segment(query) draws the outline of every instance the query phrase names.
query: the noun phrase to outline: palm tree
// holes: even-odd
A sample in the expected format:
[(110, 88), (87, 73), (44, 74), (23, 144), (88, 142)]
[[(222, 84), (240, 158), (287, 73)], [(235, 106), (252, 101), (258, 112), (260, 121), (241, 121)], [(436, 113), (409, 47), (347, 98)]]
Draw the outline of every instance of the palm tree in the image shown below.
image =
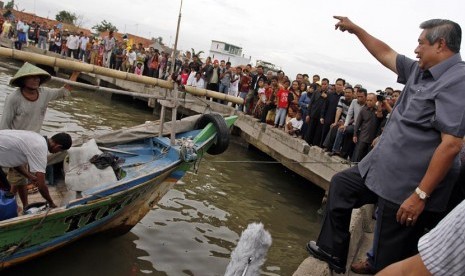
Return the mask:
[(205, 52), (203, 51), (195, 52), (194, 48), (191, 48), (192, 52), (192, 56), (198, 56), (200, 60), (200, 55)]

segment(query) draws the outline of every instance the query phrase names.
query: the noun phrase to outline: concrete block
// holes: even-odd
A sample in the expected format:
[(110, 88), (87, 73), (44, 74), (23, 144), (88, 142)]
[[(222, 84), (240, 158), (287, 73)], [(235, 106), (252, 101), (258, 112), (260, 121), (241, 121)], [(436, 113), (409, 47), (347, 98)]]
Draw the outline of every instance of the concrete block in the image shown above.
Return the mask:
[(327, 276), (332, 275), (326, 263), (312, 257), (307, 257), (301, 264), (298, 268), (293, 274), (293, 276)]
[(375, 211), (375, 207), (373, 204), (369, 204), (361, 207), (362, 217), (363, 215), (362, 223), (362, 227), (364, 232), (367, 233), (373, 233), (375, 228), (376, 221), (373, 219), (373, 215)]

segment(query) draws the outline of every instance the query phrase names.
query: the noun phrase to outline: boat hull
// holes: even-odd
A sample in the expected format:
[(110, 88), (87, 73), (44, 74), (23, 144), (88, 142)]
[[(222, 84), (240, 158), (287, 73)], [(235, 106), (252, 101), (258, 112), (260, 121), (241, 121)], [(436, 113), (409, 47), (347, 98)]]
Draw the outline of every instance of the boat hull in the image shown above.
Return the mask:
[(29, 221), (21, 221), (21, 217), (1, 229), (0, 234), (0, 243), (2, 247), (0, 251), (0, 258), (3, 262), (1, 268), (8, 267), (42, 255), (86, 236), (101, 232), (110, 232), (116, 234), (123, 234), (131, 230), (158, 202), (173, 186), (178, 179), (168, 177), (179, 166), (176, 166), (154, 178), (131, 189), (111, 197), (95, 201), (87, 204), (56, 212), (52, 210), (45, 216), (38, 216), (34, 219), (23, 217)]
[[(103, 232), (117, 234), (124, 234), (132, 229), (159, 201), (192, 166), (196, 161), (184, 161), (179, 158), (179, 154), (175, 154), (178, 159), (167, 165), (135, 178), (120, 185), (99, 191), (84, 198), (70, 202), (68, 206), (49, 210), (38, 214), (22, 216), (5, 221), (0, 222), (0, 270), (7, 267), (12, 266), (37, 257), (87, 236)], [(199, 160), (215, 142), (216, 132), (211, 124), (201, 131), (195, 138), (198, 145), (197, 155)], [(226, 120), (228, 127), (232, 126), (237, 116)]]

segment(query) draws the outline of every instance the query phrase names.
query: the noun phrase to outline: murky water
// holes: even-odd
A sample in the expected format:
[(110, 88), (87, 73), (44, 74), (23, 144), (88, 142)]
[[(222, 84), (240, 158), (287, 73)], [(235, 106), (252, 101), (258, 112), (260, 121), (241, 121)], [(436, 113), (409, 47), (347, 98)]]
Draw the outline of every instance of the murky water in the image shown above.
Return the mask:
[[(319, 228), (317, 210), (323, 192), (303, 179), (288, 172), (278, 164), (264, 164), (259, 161), (270, 161), (268, 157), (254, 150), (248, 150), (237, 137), (226, 153), (218, 156), (205, 156), (197, 173), (189, 172), (160, 202), (129, 234), (115, 238), (108, 238), (100, 236), (88, 238), (32, 261), (2, 272), (2, 275), (207, 275), (223, 275), (231, 253), (247, 223), (262, 222), (272, 235), (273, 243), (268, 253), (266, 262), (262, 269), (264, 275), (291, 275), (307, 254), (304, 248), (306, 242), (316, 237)], [(89, 136), (111, 130), (135, 125), (154, 119), (150, 110), (143, 105), (105, 99), (90, 92), (75, 90), (71, 99), (53, 102), (48, 109), (43, 129), (44, 134), (59, 131), (69, 132), (76, 136), (82, 135)], [(6, 85), (13, 72), (0, 70), (0, 111), (2, 110), (5, 96), (15, 90)], [(248, 161), (244, 162), (227, 162), (223, 161)]]

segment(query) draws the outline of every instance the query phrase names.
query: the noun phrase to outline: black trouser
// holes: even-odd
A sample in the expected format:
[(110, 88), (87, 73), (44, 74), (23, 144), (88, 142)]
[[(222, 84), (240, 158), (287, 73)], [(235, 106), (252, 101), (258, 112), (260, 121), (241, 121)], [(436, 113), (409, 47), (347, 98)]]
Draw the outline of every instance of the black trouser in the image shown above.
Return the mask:
[(0, 166), (0, 189), (4, 190), (5, 191), (10, 191), (11, 187), (4, 172), (2, 168)]
[(360, 162), (368, 153), (370, 149), (371, 143), (367, 143), (360, 141), (357, 142), (354, 153), (351, 160), (353, 162)]
[(411, 227), (403, 226), (396, 221), (396, 215), (400, 206), (396, 204), (380, 198), (365, 185), (365, 181), (359, 173), (358, 166), (354, 166), (344, 171), (338, 173), (333, 177), (331, 181), (326, 209), (326, 214), (323, 221), (321, 231), (316, 244), (322, 249), (335, 257), (339, 258), (342, 266), (346, 264), (350, 238), (349, 226), (353, 208), (358, 208), (366, 204), (372, 204), (378, 202), (378, 208), (376, 225), (376, 229), (379, 239), (373, 242), (373, 246), (375, 259), (373, 264), (376, 272), (391, 264), (417, 254), (417, 244), (419, 239), (424, 233), (425, 226), (430, 229), (440, 218), (441, 214), (424, 211), (419, 217), (415, 226)]
[(330, 129), (332, 122), (327, 123), (326, 120), (325, 123), (321, 125), (322, 129), (321, 132), (322, 130), (320, 141), (317, 145), (321, 147), (323, 147), (323, 144), (330, 130)]
[(347, 156), (352, 156), (353, 154), (352, 155), (355, 145), (355, 143), (353, 143), (354, 125), (349, 125), (344, 133), (345, 134), (344, 137), (341, 150), (341, 155), (343, 158), (347, 158)]
[[(217, 83), (208, 83), (206, 87), (207, 90), (215, 91), (218, 92), (219, 88), (219, 84)], [(214, 99), (215, 102), (220, 101), (214, 98)], [(207, 101), (208, 100), (211, 98), (207, 97)]]
[(322, 146), (328, 150), (331, 151), (333, 147), (334, 142), (336, 138), (337, 133), (339, 128), (339, 125), (334, 125), (336, 126), (331, 127), (324, 141), (323, 142)]
[[(266, 118), (269, 111), (277, 107), (276, 106), (274, 103), (268, 103), (270, 104), (266, 104), (262, 112), (261, 121), (262, 123), (266, 123)], [(274, 125), (274, 122), (273, 123)]]
[(314, 117), (310, 117), (310, 119), (306, 134), (305, 135), (305, 139), (309, 145), (320, 145), (322, 132), (322, 126), (321, 124), (318, 116)]
[(454, 188), (452, 192), (451, 196), (449, 200), (446, 214), (453, 210), (453, 209), (465, 199), (465, 162), (461, 164), (461, 166), (459, 176), (455, 184), (454, 183)]

